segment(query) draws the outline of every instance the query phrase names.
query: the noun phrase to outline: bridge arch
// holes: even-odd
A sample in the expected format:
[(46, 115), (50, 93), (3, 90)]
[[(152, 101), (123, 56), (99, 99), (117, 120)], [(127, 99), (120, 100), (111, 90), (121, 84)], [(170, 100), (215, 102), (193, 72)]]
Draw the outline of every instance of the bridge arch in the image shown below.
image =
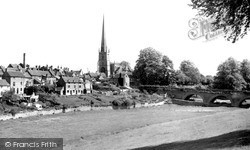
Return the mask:
[(214, 104), (217, 99), (225, 100), (229, 100), (231, 105), (232, 103), (232, 102), (231, 98), (226, 95), (222, 94), (218, 94), (213, 96), (209, 99), (208, 103), (210, 104)]
[(250, 104), (247, 104), (245, 107), (243, 104), (246, 100), (250, 100), (250, 96), (246, 97), (245, 97), (239, 101), (238, 106), (238, 107), (242, 107), (246, 108), (244, 107), (249, 108), (250, 106)]
[[(189, 99), (197, 95), (199, 97), (203, 100), (201, 101), (204, 102), (204, 100), (205, 100), (203, 95), (199, 93), (194, 92), (190, 92), (190, 93), (185, 94), (182, 99), (185, 100), (191, 100)], [(195, 100), (194, 99), (194, 101), (195, 101)]]

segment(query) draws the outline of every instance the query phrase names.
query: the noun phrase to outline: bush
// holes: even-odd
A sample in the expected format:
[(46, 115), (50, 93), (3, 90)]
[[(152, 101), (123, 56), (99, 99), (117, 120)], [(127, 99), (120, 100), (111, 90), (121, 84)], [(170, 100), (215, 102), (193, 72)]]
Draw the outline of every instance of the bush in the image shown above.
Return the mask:
[(112, 105), (115, 106), (130, 106), (135, 104), (136, 103), (132, 100), (128, 99), (117, 99), (113, 101), (112, 100)]
[(124, 101), (118, 100), (120, 99), (115, 99), (117, 100), (112, 101), (112, 105), (117, 106), (121, 106), (123, 102)]
[(122, 104), (122, 106), (129, 106), (134, 105), (135, 102), (129, 99), (125, 99)]
[(8, 112), (11, 113), (11, 114), (14, 118), (15, 116), (16, 115), (18, 111), (16, 109), (12, 109)]
[(30, 86), (26, 88), (25, 87), (24, 92), (28, 95), (32, 95), (33, 93), (37, 93), (39, 89), (38, 88), (37, 86)]
[(14, 95), (14, 91), (7, 91), (3, 93), (2, 98), (2, 102), (7, 102), (8, 104), (12, 104), (12, 106), (15, 102), (17, 105), (17, 102), (18, 104), (21, 99), (21, 97), (15, 94)]

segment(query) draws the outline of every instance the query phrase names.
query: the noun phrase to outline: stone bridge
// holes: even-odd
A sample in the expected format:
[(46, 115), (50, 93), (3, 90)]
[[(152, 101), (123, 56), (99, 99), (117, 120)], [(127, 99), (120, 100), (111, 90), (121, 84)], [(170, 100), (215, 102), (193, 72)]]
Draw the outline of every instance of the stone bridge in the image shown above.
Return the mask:
[(206, 106), (210, 106), (216, 99), (229, 100), (231, 101), (231, 106), (238, 107), (240, 107), (243, 101), (250, 99), (250, 91), (241, 91), (221, 90), (200, 90), (189, 88), (173, 88), (165, 86), (143, 86), (143, 90), (144, 89), (148, 90), (161, 91), (161, 93), (167, 93), (170, 98), (176, 99), (187, 100), (193, 96), (195, 95), (199, 95), (203, 100), (203, 102)]

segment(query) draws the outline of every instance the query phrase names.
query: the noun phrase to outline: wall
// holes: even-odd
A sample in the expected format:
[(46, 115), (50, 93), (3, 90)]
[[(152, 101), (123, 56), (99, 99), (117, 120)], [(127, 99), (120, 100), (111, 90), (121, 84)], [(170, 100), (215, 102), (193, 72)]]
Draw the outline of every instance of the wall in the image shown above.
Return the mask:
[(11, 89), (14, 89), (16, 95), (17, 94), (23, 94), (24, 93), (25, 83), (25, 78), (15, 77), (11, 77), (10, 80), (10, 84), (9, 82)]

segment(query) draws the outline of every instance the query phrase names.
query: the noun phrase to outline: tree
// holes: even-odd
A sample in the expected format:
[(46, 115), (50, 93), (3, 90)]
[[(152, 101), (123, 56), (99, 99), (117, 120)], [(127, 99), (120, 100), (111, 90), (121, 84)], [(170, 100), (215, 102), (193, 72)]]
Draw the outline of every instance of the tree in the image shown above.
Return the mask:
[(140, 51), (139, 57), (137, 61), (136, 60), (136, 65), (133, 74), (134, 78), (138, 80), (140, 84), (147, 85), (164, 84), (168, 84), (170, 81), (171, 72), (169, 71), (173, 69), (173, 65), (172, 61), (166, 56), (163, 56), (161, 53), (150, 47), (149, 47)]
[(237, 41), (239, 37), (243, 38), (247, 33), (249, 29), (250, 21), (250, 0), (226, 0), (228, 1), (222, 0), (191, 0), (192, 2), (193, 3), (189, 5), (194, 9), (197, 9), (199, 15), (204, 16), (216, 19), (213, 23), (214, 29), (218, 29), (222, 28), (226, 34), (226, 37), (228, 41), (232, 40), (233, 43)]
[(201, 77), (201, 75), (199, 71), (192, 62), (188, 60), (185, 60), (181, 62), (180, 67), (180, 72), (181, 70), (183, 74), (184, 74), (189, 78), (190, 78), (189, 82), (190, 83), (187, 83), (192, 85), (200, 83)]
[(242, 76), (246, 82), (247, 83), (247, 87), (245, 88), (250, 89), (250, 61), (246, 59), (245, 59), (241, 62), (240, 71)]
[(212, 85), (214, 81), (214, 77), (210, 75), (208, 75), (204, 78), (206, 78), (206, 85), (210, 85), (211, 86)]
[(159, 76), (160, 80), (160, 84), (167, 85), (168, 85), (174, 82), (175, 81), (173, 65), (172, 59), (171, 61), (168, 56), (164, 55), (163, 55), (160, 68), (160, 78)]
[(245, 88), (246, 83), (244, 79), (241, 74), (240, 69), (240, 63), (233, 58), (231, 57), (226, 60), (226, 61), (219, 65), (217, 74), (216, 75), (214, 78), (214, 88), (221, 89), (237, 90), (241, 90), (241, 89)]
[(181, 70), (177, 70), (176, 73), (176, 77), (175, 75), (176, 79), (176, 83), (179, 85), (188, 85), (191, 79), (184, 74)]
[[(133, 72), (132, 71), (131, 66), (130, 68), (130, 63), (126, 61), (122, 61), (122, 63), (121, 61), (119, 65), (121, 66), (122, 70), (123, 71), (129, 73)], [(131, 75), (131, 74), (130, 73), (130, 75)]]

